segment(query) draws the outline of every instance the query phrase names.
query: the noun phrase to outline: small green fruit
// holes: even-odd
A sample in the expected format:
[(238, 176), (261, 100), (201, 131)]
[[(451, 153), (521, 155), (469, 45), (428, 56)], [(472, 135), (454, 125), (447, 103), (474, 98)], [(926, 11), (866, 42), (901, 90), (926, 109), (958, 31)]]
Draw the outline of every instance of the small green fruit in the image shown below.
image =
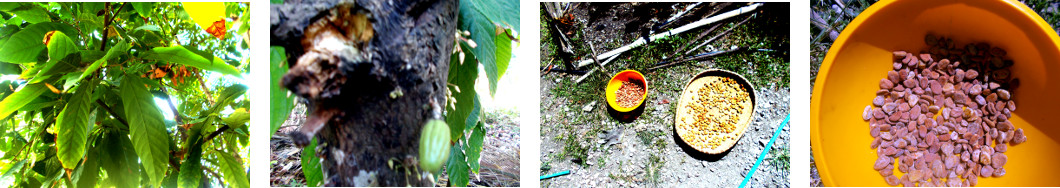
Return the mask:
[(441, 120), (429, 120), (423, 128), (420, 139), (419, 158), (420, 167), (424, 170), (433, 173), (438, 172), (447, 161), (450, 153), (450, 130), (447, 124)]

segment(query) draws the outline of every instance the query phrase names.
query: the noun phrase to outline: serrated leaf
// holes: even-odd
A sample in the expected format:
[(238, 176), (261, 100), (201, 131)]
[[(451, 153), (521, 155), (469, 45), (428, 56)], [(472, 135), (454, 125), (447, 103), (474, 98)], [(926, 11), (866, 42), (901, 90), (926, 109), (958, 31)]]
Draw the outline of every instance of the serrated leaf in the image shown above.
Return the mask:
[(222, 167), (222, 173), (224, 176), (226, 186), (231, 187), (240, 187), (242, 188), (249, 187), (249, 180), (244, 170), (243, 164), (238, 160), (231, 154), (226, 153), (222, 153), (217, 155), (223, 160), (221, 161)]
[(184, 158), (185, 160), (181, 164), (179, 176), (179, 187), (199, 187), (203, 174), (201, 167), (202, 146), (203, 142), (202, 137), (202, 130), (205, 124), (200, 124), (198, 125), (194, 125), (189, 131), (189, 136), (185, 146), (187, 150)]
[(466, 161), (466, 157), (464, 153), (464, 145), (459, 142), (457, 144), (453, 145), (448, 163), (446, 169), (449, 175), (449, 186), (454, 187), (466, 187), (469, 182), (468, 164)]
[(478, 122), (474, 127), (475, 127), (468, 139), (468, 147), (466, 151), (467, 157), (467, 161), (469, 165), (472, 172), (479, 174), (480, 170), (480, 162), (481, 152), (483, 147), (483, 143), (485, 134), (485, 130), (482, 122)]
[[(512, 39), (506, 34), (500, 34), (498, 35), (494, 35), (494, 43), (496, 47), (495, 53), (496, 63), (496, 70), (498, 75), (497, 79), (499, 80), (501, 76), (505, 74), (508, 66), (510, 62), (512, 55)], [(491, 84), (491, 96), (495, 93), (497, 82), (495, 79)], [(506, 29), (505, 32), (509, 32)]]
[(13, 184), (18, 177), (17, 174), (22, 168), (27, 161), (26, 160), (22, 160), (12, 165), (9, 169), (8, 167), (7, 171), (0, 175), (0, 187), (12, 187)]
[(74, 169), (85, 155), (89, 128), (93, 122), (91, 111), (94, 106), (92, 102), (93, 90), (100, 80), (94, 79), (82, 84), (69, 100), (56, 119), (57, 134), (56, 139), (57, 155), (64, 169)]
[(239, 70), (217, 58), (210, 60), (189, 50), (182, 46), (172, 46), (170, 47), (156, 47), (144, 53), (145, 54), (143, 58), (153, 60), (166, 61), (194, 67), (205, 70), (213, 71), (225, 74), (240, 76)]
[[(459, 89), (455, 89), (451, 86), (447, 86), (452, 95), (455, 100), (455, 109), (447, 104), (446, 111), (447, 109), (446, 122), (450, 127), (451, 140), (457, 140), (462, 137), (466, 126), (469, 115), (477, 108), (474, 104), (476, 95), (476, 91), (474, 87), (475, 81), (478, 77), (478, 65), (475, 61), (475, 55), (470, 53), (465, 52), (464, 62), (460, 62), (459, 55), (453, 54), (451, 58), (448, 79), (448, 83), (454, 85)], [(468, 49), (467, 45), (461, 44), (461, 48)]]
[(323, 178), (323, 172), (321, 166), (319, 157), (317, 157), (315, 153), (315, 149), (317, 146), (317, 140), (314, 136), (309, 145), (303, 149), (301, 154), (302, 172), (305, 177), (307, 186), (321, 186)]
[(27, 84), (23, 86), (16, 90), (16, 92), (4, 98), (0, 103), (0, 119), (5, 119), (14, 112), (35, 99), (48, 90), (46, 86), (42, 84)]
[(292, 96), (288, 95), (288, 91), (284, 87), (279, 84), (282, 77), (287, 71), (287, 59), (284, 47), (272, 46), (270, 50), (270, 99), (272, 107), (270, 113), (270, 131), (267, 133), (270, 135), (274, 134), (284, 122), (286, 120), (294, 105), (294, 100)]
[(464, 122), (465, 128), (463, 131), (465, 133), (472, 132), (477, 124), (479, 123), (479, 119), (481, 112), (481, 103), (478, 96), (477, 95), (473, 97), (473, 107), (471, 108), (471, 112), (470, 112)]
[(121, 97), (125, 108), (127, 120), (129, 124), (129, 131), (137, 156), (139, 156), (144, 169), (145, 174), (149, 177), (148, 185), (155, 186), (159, 185), (163, 177), (168, 165), (169, 137), (164, 127), (163, 117), (160, 110), (156, 105), (151, 94), (146, 88), (140, 80), (137, 75), (128, 74), (122, 79), (121, 88)]
[[(0, 57), (0, 61), (19, 64), (37, 62), (37, 56), (45, 50), (45, 46), (43, 42), (44, 36), (47, 32), (57, 30), (66, 33), (77, 33), (76, 29), (68, 24), (52, 22), (41, 23), (33, 24), (12, 35), (6, 42), (0, 45)], [(80, 41), (79, 37), (70, 37), (75, 41)]]
[(513, 29), (518, 30), (519, 24), (519, 2), (511, 0), (492, 1), (486, 0), (468, 0), (460, 2), (458, 25), (459, 30), (471, 32), (470, 38), (478, 45), (474, 48), (461, 48), (466, 50), (468, 49), (476, 55), (477, 59), (481, 62), (490, 82), (490, 92), (491, 96), (495, 93), (497, 82), (504, 73), (510, 60), (510, 44), (506, 53), (508, 58), (498, 57), (499, 50), (501, 50), (495, 42), (497, 39), (497, 27), (502, 26), (511, 25)]

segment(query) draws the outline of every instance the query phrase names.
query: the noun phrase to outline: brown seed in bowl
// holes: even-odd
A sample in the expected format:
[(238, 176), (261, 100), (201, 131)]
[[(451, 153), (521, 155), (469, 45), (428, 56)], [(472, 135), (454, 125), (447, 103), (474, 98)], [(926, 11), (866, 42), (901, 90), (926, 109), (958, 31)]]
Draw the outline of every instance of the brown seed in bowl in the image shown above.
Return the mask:
[(879, 84), (881, 89), (889, 89), (893, 88), (894, 85), (890, 80), (886, 79), (881, 79)]
[(872, 115), (872, 107), (871, 105), (867, 105), (864, 110), (863, 115), (863, 120), (867, 120), (871, 119)]

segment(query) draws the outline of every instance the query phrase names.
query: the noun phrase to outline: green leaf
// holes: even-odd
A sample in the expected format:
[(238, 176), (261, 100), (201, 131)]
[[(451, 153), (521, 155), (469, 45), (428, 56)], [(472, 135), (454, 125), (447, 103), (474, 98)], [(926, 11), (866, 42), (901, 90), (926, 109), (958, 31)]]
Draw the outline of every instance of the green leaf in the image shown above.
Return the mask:
[(21, 108), (25, 105), (29, 103), (42, 94), (48, 90), (44, 84), (26, 84), (21, 87), (14, 93), (4, 98), (0, 103), (0, 119), (5, 119), (15, 111)]
[(52, 63), (57, 61), (65, 57), (71, 53), (77, 52), (79, 47), (66, 34), (61, 31), (55, 31), (51, 36), (47, 45), (46, 46), (48, 53), (49, 58), (48, 63)]
[[(495, 54), (497, 71), (498, 76), (497, 79), (499, 80), (501, 76), (505, 73), (510, 62), (512, 55), (512, 39), (506, 34), (501, 34), (499, 35), (494, 35), (494, 43), (496, 46)], [(491, 83), (491, 97), (495, 92), (497, 83), (497, 80), (493, 80)], [(505, 32), (509, 32), (506, 29)]]
[(166, 188), (173, 187), (177, 187), (179, 186), (178, 182), (179, 176), (167, 176), (167, 177), (163, 179), (162, 186), (163, 187), (168, 187)]
[(10, 11), (16, 8), (23, 6), (23, 4), (27, 4), (27, 2), (0, 2), (0, 11), (4, 11), (5, 12)]
[(26, 3), (21, 6), (10, 11), (12, 13), (26, 21), (32, 24), (33, 23), (50, 22), (52, 20), (47, 9), (37, 4), (31, 3)]
[[(95, 187), (97, 181), (100, 175), (99, 168), (99, 161), (105, 160), (100, 158), (99, 157), (98, 147), (94, 146), (89, 148), (85, 158), (85, 162), (80, 166), (75, 174), (74, 182), (76, 182), (77, 187)], [(105, 159), (106, 160), (113, 160), (111, 159)]]
[(187, 49), (182, 46), (172, 46), (170, 47), (156, 47), (145, 53), (144, 59), (149, 59), (153, 60), (166, 61), (185, 65), (226, 74), (235, 75), (239, 76), (240, 72), (234, 67), (217, 58), (210, 60)]
[(149, 178), (148, 185), (155, 186), (159, 185), (168, 166), (169, 136), (164, 128), (163, 118), (160, 110), (156, 105), (151, 94), (146, 88), (140, 80), (137, 75), (128, 74), (124, 76), (121, 85), (121, 97), (124, 105), (131, 138), (134, 142), (134, 148)]
[(17, 75), (21, 74), (22, 70), (20, 66), (16, 64), (6, 63), (0, 62), (0, 75)]
[(100, 157), (107, 160), (102, 161), (101, 165), (106, 171), (109, 178), (105, 180), (116, 187), (138, 187), (141, 167), (137, 162), (138, 160), (131, 142), (126, 133), (116, 130), (111, 130), (106, 133), (98, 145), (101, 147)]
[(226, 124), (230, 126), (233, 130), (237, 130), (242, 127), (246, 125), (250, 118), (248, 111), (244, 108), (238, 108), (233, 111), (229, 116), (224, 118), (223, 121)]
[(203, 174), (201, 167), (202, 146), (203, 142), (201, 133), (205, 124), (199, 124), (193, 126), (189, 131), (189, 136), (185, 146), (187, 152), (185, 155), (185, 161), (180, 165), (179, 183), (179, 187), (199, 187)]
[(233, 187), (244, 188), (249, 187), (249, 180), (246, 173), (242, 163), (238, 160), (232, 154), (226, 153), (221, 153), (217, 155), (222, 159), (221, 165), (222, 167), (222, 174), (224, 174), (225, 184), (228, 187)]
[(136, 12), (140, 14), (141, 17), (150, 17), (152, 16), (154, 11), (153, 10), (155, 7), (155, 2), (132, 2), (132, 5)]
[(302, 171), (305, 177), (307, 186), (321, 186), (323, 179), (323, 172), (321, 166), (319, 157), (317, 157), (315, 153), (315, 149), (317, 146), (317, 140), (314, 136), (309, 145), (303, 149), (301, 155)]
[(475, 127), (472, 133), (468, 139), (468, 147), (466, 151), (467, 157), (467, 161), (471, 169), (471, 171), (477, 174), (480, 172), (480, 161), (481, 153), (483, 145), (485, 130), (482, 122), (478, 122), (474, 127)]
[(59, 101), (52, 98), (44, 97), (38, 97), (31, 102), (23, 106), (23, 107), (17, 110), (22, 111), (32, 111), (41, 109), (47, 107), (53, 106), (59, 102)]
[(51, 185), (55, 184), (53, 182), (61, 179), (62, 175), (63, 175), (63, 171), (59, 170), (48, 174), (53, 174), (48, 176), (47, 177), (42, 183), (44, 185)]
[(93, 94), (93, 90), (100, 79), (95, 79), (81, 84), (78, 90), (74, 93), (58, 116), (56, 123), (57, 128), (56, 145), (58, 150), (57, 154), (61, 163), (65, 169), (74, 169), (85, 155), (89, 128), (94, 122), (94, 117), (90, 113), (94, 104), (92, 100)]
[(12, 186), (16, 179), (17, 178), (19, 177), (17, 173), (19, 173), (27, 161), (25, 159), (13, 164), (10, 168), (6, 169), (8, 170), (1, 175), (0, 176), (0, 187), (12, 187)]
[(148, 25), (145, 25), (135, 28), (134, 31), (137, 30), (142, 30), (155, 31), (157, 32), (161, 30), (161, 29), (159, 26), (150, 24), (146, 24)]
[[(68, 24), (52, 22), (41, 23), (33, 24), (12, 35), (10, 39), (8, 39), (6, 43), (0, 44), (0, 54), (4, 54), (0, 58), (0, 62), (19, 63), (17, 64), (37, 62), (37, 56), (45, 50), (45, 46), (43, 42), (44, 36), (47, 32), (57, 30), (66, 33), (78, 33), (76, 29)], [(70, 37), (75, 41), (79, 41), (79, 37)]]
[(207, 115), (220, 112), (223, 108), (231, 103), (237, 98), (243, 95), (247, 90), (247, 86), (239, 84), (235, 84), (226, 87), (220, 94), (215, 101), (215, 105), (206, 111), (205, 115)]
[(100, 67), (105, 66), (106, 62), (111, 59), (124, 54), (131, 48), (129, 44), (123, 40), (119, 40), (114, 46), (109, 49), (106, 55), (90, 64), (76, 81), (79, 81), (92, 74), (96, 72)]
[(274, 134), (284, 122), (293, 108), (294, 104), (294, 99), (284, 87), (279, 83), (283, 76), (287, 71), (287, 59), (284, 47), (275, 46), (270, 47), (270, 84), (270, 105), (272, 105), (270, 113), (270, 131), (267, 133), (270, 135)]
[(519, 13), (520, 9), (520, 2), (517, 0), (467, 0), (465, 1), (461, 1), (461, 12), (465, 11), (463, 6), (466, 4), (472, 6), (475, 12), (480, 14), (493, 23), (498, 23), (501, 25), (511, 25), (514, 30), (520, 28), (520, 17)]
[(470, 31), (470, 38), (478, 45), (474, 48), (461, 48), (465, 50), (470, 49), (482, 64), (485, 71), (490, 82), (490, 94), (495, 93), (497, 82), (504, 73), (510, 60), (510, 43), (507, 52), (499, 52), (503, 48), (496, 45), (498, 26), (512, 25), (513, 29), (519, 28), (519, 2), (512, 0), (503, 0), (499, 1), (485, 0), (467, 0), (461, 2), (459, 11), (458, 28), (463, 31)]
[(447, 167), (447, 171), (449, 175), (449, 186), (456, 187), (466, 187), (469, 182), (468, 164), (466, 161), (466, 157), (463, 150), (465, 146), (459, 142), (465, 140), (461, 139), (457, 144), (453, 145)]
[[(474, 125), (466, 123), (469, 116), (478, 107), (473, 104), (476, 96), (476, 92), (474, 87), (475, 81), (478, 77), (478, 65), (474, 60), (476, 55), (464, 52), (466, 56), (464, 62), (460, 62), (460, 58), (457, 54), (452, 55), (449, 68), (448, 83), (455, 85), (456, 89), (451, 86), (447, 86), (452, 95), (455, 100), (455, 110), (451, 107), (446, 107), (447, 110), (446, 123), (450, 126), (451, 140), (457, 140), (461, 138), (467, 125)], [(468, 46), (461, 44), (462, 48)]]
[(39, 83), (43, 81), (51, 78), (55, 75), (75, 71), (80, 65), (82, 56), (78, 53), (70, 54), (60, 60), (53, 62), (49, 61), (37, 74), (30, 79), (29, 83)]

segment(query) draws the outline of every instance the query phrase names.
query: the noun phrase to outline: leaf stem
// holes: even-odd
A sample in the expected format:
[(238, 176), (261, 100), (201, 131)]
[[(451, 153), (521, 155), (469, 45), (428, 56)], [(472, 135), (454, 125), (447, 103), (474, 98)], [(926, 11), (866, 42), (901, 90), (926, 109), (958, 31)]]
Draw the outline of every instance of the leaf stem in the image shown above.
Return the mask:
[(109, 113), (117, 120), (123, 124), (124, 124), (128, 126), (130, 125), (122, 118), (111, 108), (105, 104), (102, 100), (98, 99), (97, 98), (96, 102)]

